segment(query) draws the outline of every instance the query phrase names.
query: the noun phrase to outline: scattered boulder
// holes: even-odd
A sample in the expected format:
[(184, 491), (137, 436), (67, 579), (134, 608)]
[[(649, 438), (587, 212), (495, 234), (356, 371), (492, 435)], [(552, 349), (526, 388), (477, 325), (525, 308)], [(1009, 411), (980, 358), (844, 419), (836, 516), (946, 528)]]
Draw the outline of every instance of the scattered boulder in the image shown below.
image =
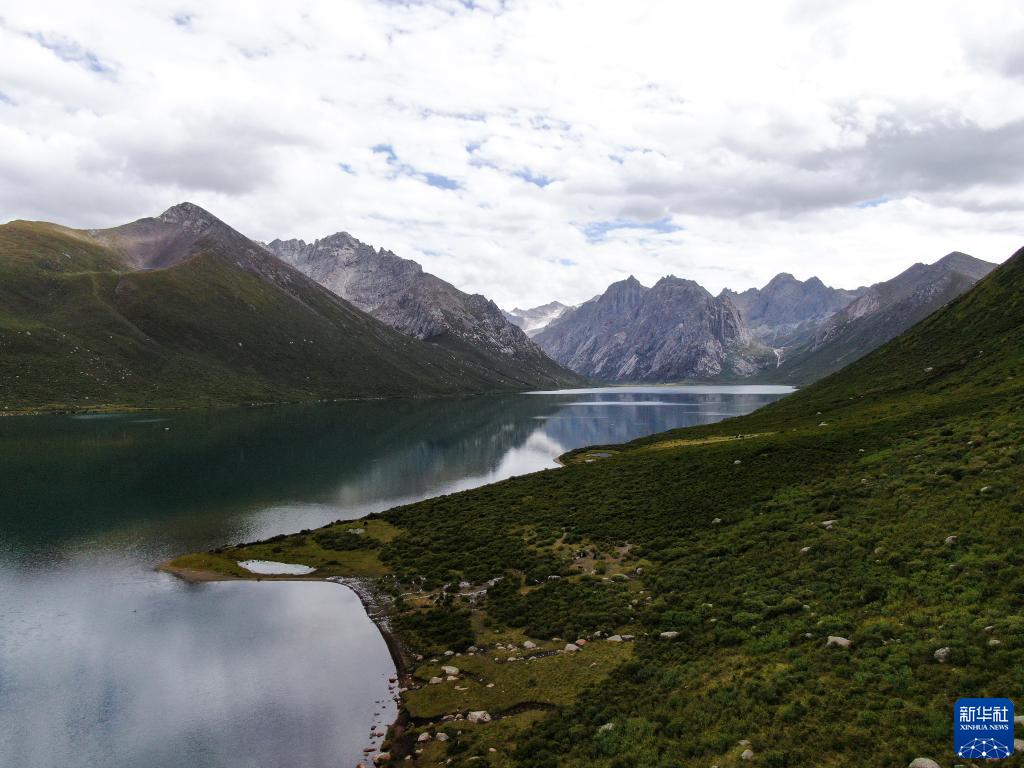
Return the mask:
[(448, 676), (457, 676), (460, 671), (458, 667), (445, 665), (441, 669), (443, 673)]
[(615, 642), (620, 643), (624, 640), (620, 635), (616, 634), (608, 637), (607, 640), (609, 642)]
[(434, 685), (439, 684), (443, 682), (443, 678), (435, 676), (430, 678), (429, 683), (429, 684)]
[(719, 517), (715, 517), (711, 522), (715, 525), (720, 524), (724, 521)]
[(431, 734), (428, 732), (422, 732), (417, 739), (417, 742), (423, 743), (424, 742), (428, 742), (432, 740)]
[(804, 546), (798, 551), (802, 554), (807, 554), (811, 549), (811, 547), (809, 546)]
[(944, 540), (945, 545), (955, 545), (958, 541), (958, 535), (949, 535)]
[(827, 530), (831, 530), (838, 521), (839, 520), (833, 519), (829, 520), (823, 521), (819, 524)]
[(679, 631), (665, 631), (661, 632), (659, 636), (661, 639), (672, 640), (679, 636)]
[(446, 656), (450, 656), (454, 655), (454, 652), (450, 650), (446, 650), (443, 655)]
[(383, 752), (376, 755), (373, 759), (374, 765), (381, 765), (387, 762), (391, 759), (390, 753)]
[(832, 646), (843, 648), (848, 648), (852, 645), (852, 641), (847, 638), (839, 636), (827, 636), (827, 647)]
[(909, 764), (908, 768), (941, 768), (941, 766), (935, 761), (929, 758), (920, 757), (915, 759)]
[(446, 742), (449, 738), (447, 734), (442, 732), (438, 732), (434, 737), (436, 741), (441, 742)]
[(754, 757), (754, 752), (750, 748), (746, 748), (740, 755), (740, 759), (744, 761), (751, 761)]
[(933, 655), (934, 659), (939, 663), (946, 663), (950, 660), (952, 653), (951, 647), (943, 647), (936, 650)]
[(528, 650), (532, 650), (538, 647), (536, 643), (527, 639), (523, 644), (523, 648)]
[(575, 641), (576, 645), (581, 647), (587, 644), (588, 642), (589, 641), (583, 638), (580, 638)]
[(734, 465), (739, 465), (742, 463), (741, 460), (738, 459), (733, 461)]
[(614, 722), (609, 722), (604, 724), (597, 729), (599, 733), (611, 731), (614, 727)]
[(468, 713), (467, 720), (472, 723), (482, 724), (490, 722), (492, 718), (488, 712), (480, 710), (482, 711), (472, 711)]
[(576, 652), (580, 650), (579, 646), (573, 643), (569, 643), (565, 645), (564, 651), (569, 652)]

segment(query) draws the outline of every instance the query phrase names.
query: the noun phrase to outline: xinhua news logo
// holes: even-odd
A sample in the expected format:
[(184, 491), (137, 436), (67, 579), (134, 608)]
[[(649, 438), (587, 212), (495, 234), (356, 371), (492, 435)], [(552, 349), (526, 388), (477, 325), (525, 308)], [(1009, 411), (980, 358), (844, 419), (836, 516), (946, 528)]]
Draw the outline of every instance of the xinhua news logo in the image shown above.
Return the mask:
[(958, 758), (971, 759), (998, 759), (1010, 757), (1014, 751), (1014, 704), (1007, 698), (962, 698), (956, 701), (954, 709), (954, 750)]

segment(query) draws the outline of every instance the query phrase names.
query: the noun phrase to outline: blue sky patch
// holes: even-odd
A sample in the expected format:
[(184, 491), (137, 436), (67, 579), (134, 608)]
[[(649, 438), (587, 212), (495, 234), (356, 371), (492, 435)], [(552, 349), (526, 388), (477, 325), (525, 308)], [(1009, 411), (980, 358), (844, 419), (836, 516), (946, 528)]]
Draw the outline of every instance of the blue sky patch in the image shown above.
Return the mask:
[(549, 177), (542, 175), (533, 174), (528, 168), (514, 172), (512, 175), (538, 187), (543, 188), (550, 184), (554, 180)]
[(890, 201), (889, 197), (884, 196), (862, 201), (855, 204), (855, 207), (860, 209), (877, 207)]
[(458, 189), (460, 185), (454, 180), (442, 175), (427, 172), (422, 175), (428, 185), (441, 189), (449, 190)]
[(609, 232), (620, 229), (638, 229), (663, 234), (681, 231), (685, 228), (673, 224), (669, 218), (664, 218), (660, 220), (649, 222), (643, 222), (621, 219), (608, 221), (592, 222), (583, 227), (583, 231), (589, 241), (594, 242), (603, 239)]

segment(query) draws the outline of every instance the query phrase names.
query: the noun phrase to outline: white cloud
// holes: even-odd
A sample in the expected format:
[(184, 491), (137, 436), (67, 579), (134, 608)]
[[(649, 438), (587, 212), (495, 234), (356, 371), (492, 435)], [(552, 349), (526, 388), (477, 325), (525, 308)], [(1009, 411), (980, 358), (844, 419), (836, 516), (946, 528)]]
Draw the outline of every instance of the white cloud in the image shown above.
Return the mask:
[(761, 285), (780, 270), (848, 287), (887, 278), (909, 265), (956, 249), (999, 261), (1021, 244), (1024, 183), (1024, 8), (1000, 1), (795, 2), (382, 2), (224, 3), (109, 0), (100, 13), (94, 5), (48, 0), (9, 0), (0, 16), (0, 218), (42, 218), (79, 226), (106, 226), (158, 212), (176, 201), (192, 199), (255, 238), (322, 236), (341, 229), (413, 259), (466, 290), (485, 293), (506, 306), (583, 300), (632, 272), (649, 284), (667, 272), (696, 279), (713, 290)]

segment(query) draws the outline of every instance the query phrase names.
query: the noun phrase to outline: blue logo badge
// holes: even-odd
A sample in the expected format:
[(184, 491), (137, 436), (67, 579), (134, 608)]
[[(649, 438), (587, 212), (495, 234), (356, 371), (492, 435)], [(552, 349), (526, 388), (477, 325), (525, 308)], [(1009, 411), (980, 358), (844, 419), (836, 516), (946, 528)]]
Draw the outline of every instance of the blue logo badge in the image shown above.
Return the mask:
[(997, 759), (1009, 757), (1014, 753), (1014, 707), (1011, 700), (1004, 698), (962, 698), (956, 701), (954, 708), (954, 750), (958, 758), (973, 759)]

